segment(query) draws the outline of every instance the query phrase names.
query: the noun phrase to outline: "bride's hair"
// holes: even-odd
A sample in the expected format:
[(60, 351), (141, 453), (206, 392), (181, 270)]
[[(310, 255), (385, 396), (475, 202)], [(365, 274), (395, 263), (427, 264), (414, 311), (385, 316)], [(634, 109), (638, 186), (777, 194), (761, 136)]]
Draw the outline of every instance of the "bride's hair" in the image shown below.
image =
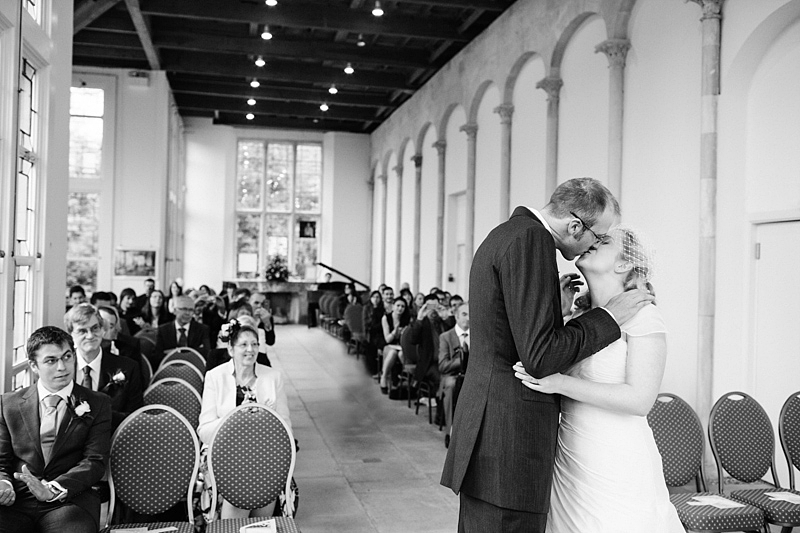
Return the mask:
[(654, 251), (642, 234), (626, 226), (618, 226), (611, 230), (612, 237), (620, 244), (620, 254), (622, 259), (632, 265), (624, 281), (624, 287), (625, 291), (637, 288), (655, 295), (651, 281), (654, 270)]

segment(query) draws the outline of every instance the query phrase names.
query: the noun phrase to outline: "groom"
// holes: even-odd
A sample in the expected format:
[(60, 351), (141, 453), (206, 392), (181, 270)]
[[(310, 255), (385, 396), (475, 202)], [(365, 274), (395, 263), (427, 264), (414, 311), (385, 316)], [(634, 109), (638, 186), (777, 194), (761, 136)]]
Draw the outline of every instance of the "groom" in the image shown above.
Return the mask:
[(517, 206), (510, 219), (492, 230), (474, 255), (470, 276), (471, 345), (470, 360), (456, 410), (451, 439), (441, 482), (460, 495), (459, 532), (545, 532), (559, 419), (559, 397), (538, 393), (519, 385), (511, 365), (521, 360), (529, 374), (539, 377), (561, 372), (620, 338), (620, 326), (653, 298), (643, 291), (629, 291), (614, 298), (603, 308), (596, 308), (564, 324), (562, 318), (562, 293), (571, 298), (569, 277), (559, 278), (555, 254), (556, 249), (569, 261), (599, 243), (620, 217), (619, 203), (599, 181), (589, 178), (575, 178), (560, 185), (542, 211)]

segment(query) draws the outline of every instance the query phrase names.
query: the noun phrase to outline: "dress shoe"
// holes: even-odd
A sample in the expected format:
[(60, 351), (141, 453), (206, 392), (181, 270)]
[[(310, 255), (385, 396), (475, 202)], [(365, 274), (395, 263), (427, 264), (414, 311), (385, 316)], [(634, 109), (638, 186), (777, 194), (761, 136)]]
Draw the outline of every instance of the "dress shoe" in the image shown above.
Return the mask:
[(450, 440), (450, 436), (451, 435), (447, 434), (445, 436), (445, 447), (448, 448), (449, 448)]
[(388, 387), (380, 387), (381, 393), (387, 395), (388, 395), (389, 392)]

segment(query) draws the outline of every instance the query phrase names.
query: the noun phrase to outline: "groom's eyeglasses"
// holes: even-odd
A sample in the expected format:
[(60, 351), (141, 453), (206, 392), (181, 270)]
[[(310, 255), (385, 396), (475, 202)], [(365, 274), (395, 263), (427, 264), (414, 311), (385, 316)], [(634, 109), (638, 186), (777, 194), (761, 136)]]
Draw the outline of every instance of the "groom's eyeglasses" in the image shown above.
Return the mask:
[(573, 212), (569, 213), (580, 222), (586, 230), (590, 232), (594, 237), (596, 243), (601, 243), (605, 241), (610, 237), (606, 234), (598, 234), (591, 229), (578, 215)]

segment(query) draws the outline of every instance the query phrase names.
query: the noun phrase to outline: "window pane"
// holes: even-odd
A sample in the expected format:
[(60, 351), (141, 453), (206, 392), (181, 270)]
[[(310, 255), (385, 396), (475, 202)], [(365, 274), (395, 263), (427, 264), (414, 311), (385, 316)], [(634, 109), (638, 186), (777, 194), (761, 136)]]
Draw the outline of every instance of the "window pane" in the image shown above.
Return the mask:
[(322, 173), (322, 151), (320, 145), (297, 145), (296, 185), (295, 210), (302, 212), (320, 213), (320, 197)]
[(261, 209), (262, 187), (265, 163), (265, 152), (264, 143), (260, 141), (239, 141), (238, 146), (237, 173), (237, 208), (244, 208)]
[(88, 178), (95, 179), (101, 177), (101, 162), (103, 135), (103, 118), (98, 118), (74, 116), (70, 118), (70, 150), (69, 161), (71, 178)]
[(312, 268), (317, 261), (319, 217), (313, 216), (297, 216), (294, 231), (294, 263), (293, 276), (303, 280), (311, 280), (316, 269)]
[(293, 183), (293, 144), (269, 143), (267, 151), (267, 210), (287, 212), (291, 211), (291, 194)]
[(265, 245), (267, 261), (269, 261), (276, 256), (281, 256), (288, 261), (289, 233), (290, 215), (267, 215), (265, 222)]
[(68, 258), (76, 258), (97, 257), (98, 253), (99, 229), (99, 193), (70, 193), (68, 205)]
[(36, 71), (27, 59), (23, 59), (23, 66), (20, 78), (19, 96), (19, 143), (25, 150), (33, 150), (36, 143), (36, 139), (37, 113), (35, 102), (35, 88), (34, 84), (36, 76)]
[(12, 364), (16, 364), (24, 361), (26, 357), (25, 352), (25, 344), (28, 337), (33, 332), (32, 325), (33, 297), (32, 291), (33, 287), (31, 278), (33, 273), (31, 267), (23, 265), (16, 267), (15, 271), (13, 299), (14, 297), (13, 322), (13, 335), (14, 359)]
[[(237, 277), (242, 278), (257, 278), (259, 275), (258, 259), (261, 215), (257, 214), (237, 215)], [(255, 256), (255, 272), (252, 267), (253, 253)]]
[[(26, 365), (22, 370), (19, 371), (12, 376), (12, 386), (11, 390), (14, 391), (30, 385), (30, 374), (29, 369)], [(24, 348), (23, 351), (24, 354)]]
[(74, 116), (77, 115), (91, 117), (103, 117), (104, 113), (104, 90), (96, 88), (72, 87), (70, 98), (70, 114)]
[(90, 259), (88, 260), (67, 260), (67, 273), (66, 286), (70, 287), (74, 285), (80, 285), (85, 289), (87, 293), (91, 293), (95, 291), (97, 286), (97, 279), (98, 261)]

